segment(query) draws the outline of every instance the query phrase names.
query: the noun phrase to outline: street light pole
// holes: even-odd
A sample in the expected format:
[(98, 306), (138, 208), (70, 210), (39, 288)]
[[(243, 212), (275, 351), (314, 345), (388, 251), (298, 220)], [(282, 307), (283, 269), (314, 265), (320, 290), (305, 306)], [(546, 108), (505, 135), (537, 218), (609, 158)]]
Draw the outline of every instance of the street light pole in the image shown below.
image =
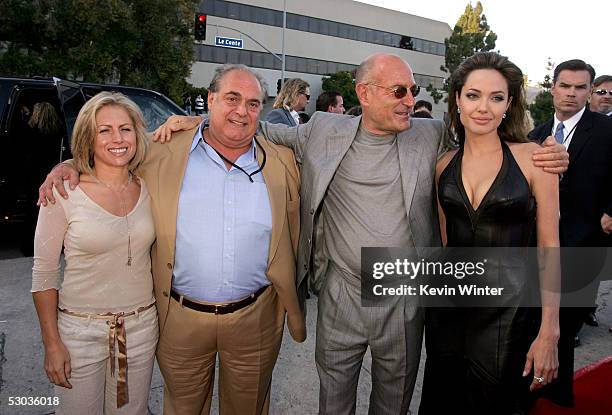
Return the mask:
[(281, 66), (282, 64), (281, 73), (281, 88), (284, 84), (285, 76), (285, 40), (286, 18), (286, 0), (283, 0), (283, 18), (282, 39), (282, 59)]
[(264, 45), (251, 36), (249, 34), (232, 27), (221, 25), (216, 24), (212, 23), (214, 24), (209, 24), (210, 26), (214, 26), (214, 27), (227, 29), (235, 31), (249, 38), (250, 39), (269, 53), (275, 58), (280, 61), (282, 62), (283, 58), (273, 52)]

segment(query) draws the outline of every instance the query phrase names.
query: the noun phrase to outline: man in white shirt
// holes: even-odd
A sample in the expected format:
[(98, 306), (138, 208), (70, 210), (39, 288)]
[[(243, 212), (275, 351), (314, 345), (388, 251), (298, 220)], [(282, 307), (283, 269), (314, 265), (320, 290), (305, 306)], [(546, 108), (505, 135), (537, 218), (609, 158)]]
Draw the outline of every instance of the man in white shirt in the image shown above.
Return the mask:
[[(581, 250), (562, 250), (562, 287), (560, 319), (561, 335), (559, 342), (559, 378), (541, 391), (560, 405), (572, 407), (573, 403), (573, 371), (574, 347), (579, 344), (578, 332), (585, 318), (592, 310), (597, 292), (597, 285), (593, 281), (599, 272), (598, 266), (605, 254), (605, 247), (610, 246), (610, 234), (612, 230), (612, 140), (612, 119), (602, 114), (592, 112), (586, 108), (587, 100), (591, 94), (595, 72), (592, 66), (579, 59), (559, 63), (554, 72), (552, 92), (555, 112), (552, 118), (534, 129), (528, 136), (532, 139), (542, 141), (551, 135), (568, 149), (569, 157), (569, 166), (560, 183), (560, 242), (562, 247), (579, 247)], [(568, 294), (580, 289), (591, 290), (581, 298), (580, 307), (567, 307)]]

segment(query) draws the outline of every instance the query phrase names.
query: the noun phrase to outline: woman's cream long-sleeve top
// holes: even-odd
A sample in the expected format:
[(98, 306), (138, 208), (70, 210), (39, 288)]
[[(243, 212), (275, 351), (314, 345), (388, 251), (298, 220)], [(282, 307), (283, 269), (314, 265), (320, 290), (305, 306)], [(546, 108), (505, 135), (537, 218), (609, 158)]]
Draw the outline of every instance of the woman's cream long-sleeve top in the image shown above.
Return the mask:
[[(32, 292), (54, 289), (59, 290), (59, 308), (85, 313), (128, 312), (154, 302), (151, 268), (150, 249), (155, 239), (155, 233), (151, 210), (150, 196), (144, 182), (140, 178), (141, 190), (137, 204), (126, 217), (113, 215), (96, 203), (78, 186), (72, 191), (68, 190), (69, 198), (64, 200), (54, 188), (56, 202), (40, 209), (35, 238)], [(66, 264), (63, 275), (63, 282), (60, 283), (60, 256), (63, 245)], [(132, 257), (131, 267), (127, 265), (128, 254), (128, 222)], [(64, 186), (69, 189), (67, 181)]]

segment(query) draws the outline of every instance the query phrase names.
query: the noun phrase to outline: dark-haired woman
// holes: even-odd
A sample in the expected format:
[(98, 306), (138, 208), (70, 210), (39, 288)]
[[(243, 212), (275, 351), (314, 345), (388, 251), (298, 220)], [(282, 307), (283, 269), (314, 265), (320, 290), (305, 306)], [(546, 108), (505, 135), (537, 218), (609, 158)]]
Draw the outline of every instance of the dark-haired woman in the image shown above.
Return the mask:
[(427, 308), (426, 335), (427, 358), (420, 414), (525, 414), (530, 401), (528, 392), (551, 382), (558, 373), (557, 343), (559, 335), (558, 310), (558, 293), (559, 261), (554, 248), (559, 247), (558, 226), (559, 213), (558, 196), (558, 177), (533, 166), (530, 155), (538, 146), (526, 140), (525, 99), (522, 87), (523, 77), (520, 69), (506, 58), (495, 53), (478, 53), (462, 63), (452, 76), (449, 106), (453, 126), (461, 143), (460, 148), (444, 154), (436, 166), (436, 177), (442, 238), (447, 247), (527, 247), (537, 233), (537, 246), (541, 249), (539, 282), (541, 302), (541, 308), (527, 308), (518, 306), (529, 292), (527, 261), (514, 259), (513, 269), (499, 263), (492, 272), (501, 280), (509, 281), (515, 292), (511, 302), (488, 307)]

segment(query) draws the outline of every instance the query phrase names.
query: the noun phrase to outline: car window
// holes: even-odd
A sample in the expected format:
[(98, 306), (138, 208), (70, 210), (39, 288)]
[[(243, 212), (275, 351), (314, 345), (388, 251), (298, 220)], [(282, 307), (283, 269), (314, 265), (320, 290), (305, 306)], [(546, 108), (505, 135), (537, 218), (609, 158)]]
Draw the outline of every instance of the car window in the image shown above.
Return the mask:
[(130, 97), (141, 109), (144, 116), (148, 131), (153, 131), (166, 121), (168, 117), (176, 113), (176, 110), (167, 103), (154, 96), (148, 96), (132, 94), (126, 91), (124, 93)]

